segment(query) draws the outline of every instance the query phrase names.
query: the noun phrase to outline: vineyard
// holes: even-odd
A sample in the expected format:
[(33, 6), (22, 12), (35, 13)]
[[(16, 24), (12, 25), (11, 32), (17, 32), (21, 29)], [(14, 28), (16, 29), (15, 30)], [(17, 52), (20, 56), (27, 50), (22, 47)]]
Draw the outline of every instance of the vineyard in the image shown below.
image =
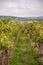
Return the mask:
[(22, 22), (24, 23), (20, 22), (14, 22), (10, 19), (0, 19), (0, 65), (43, 65), (43, 22), (41, 21), (37, 21), (35, 22), (36, 21), (28, 22)]

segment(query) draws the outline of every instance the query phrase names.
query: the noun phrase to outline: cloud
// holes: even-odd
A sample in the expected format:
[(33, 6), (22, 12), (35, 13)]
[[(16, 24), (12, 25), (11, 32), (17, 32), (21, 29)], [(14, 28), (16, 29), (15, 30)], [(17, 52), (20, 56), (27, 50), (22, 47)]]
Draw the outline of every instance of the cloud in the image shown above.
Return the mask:
[(0, 15), (15, 16), (17, 16), (21, 17), (22, 16), (23, 17), (24, 16), (28, 17), (26, 16), (39, 16), (43, 15), (43, 0), (0, 0)]

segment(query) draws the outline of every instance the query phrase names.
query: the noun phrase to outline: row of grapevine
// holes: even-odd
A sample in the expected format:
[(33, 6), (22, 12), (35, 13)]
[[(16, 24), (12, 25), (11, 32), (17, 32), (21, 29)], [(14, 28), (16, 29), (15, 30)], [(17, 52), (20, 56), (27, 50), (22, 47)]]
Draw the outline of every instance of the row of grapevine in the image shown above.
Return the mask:
[(15, 40), (16, 42), (17, 35), (21, 27), (21, 24), (18, 22), (12, 22), (12, 20), (10, 19), (0, 19), (0, 65), (9, 65), (10, 63), (11, 54), (12, 52), (10, 51), (13, 51)]
[(13, 42), (10, 41), (14, 38), (12, 37), (15, 37), (16, 36), (20, 28), (20, 23), (16, 22), (13, 22), (9, 19), (1, 19), (0, 22), (0, 51), (1, 49), (5, 50), (9, 49), (13, 47)]
[(40, 47), (41, 49), (43, 45), (43, 22), (34, 22), (34, 21), (30, 23), (24, 23), (25, 25), (25, 29), (26, 27), (28, 34), (29, 32), (30, 38), (31, 39), (36, 43), (37, 43), (37, 45), (40, 51)]

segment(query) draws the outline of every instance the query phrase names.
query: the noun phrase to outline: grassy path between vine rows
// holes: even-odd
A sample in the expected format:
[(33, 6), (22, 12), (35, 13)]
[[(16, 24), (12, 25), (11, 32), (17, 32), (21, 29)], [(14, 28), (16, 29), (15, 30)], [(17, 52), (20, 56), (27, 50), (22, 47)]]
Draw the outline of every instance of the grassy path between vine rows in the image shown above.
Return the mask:
[(31, 43), (27, 34), (25, 33), (22, 34), (20, 30), (20, 34), (19, 32), (18, 37), (16, 42), (16, 46), (12, 55), (11, 61), (11, 65), (38, 65), (37, 61), (35, 59), (34, 61), (34, 57), (33, 59), (35, 53), (34, 52), (32, 46), (31, 48)]

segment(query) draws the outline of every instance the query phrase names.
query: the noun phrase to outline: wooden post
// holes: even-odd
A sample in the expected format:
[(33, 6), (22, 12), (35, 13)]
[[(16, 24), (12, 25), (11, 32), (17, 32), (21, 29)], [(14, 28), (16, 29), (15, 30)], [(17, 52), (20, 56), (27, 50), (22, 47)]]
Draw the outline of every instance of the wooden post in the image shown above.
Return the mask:
[(9, 65), (10, 64), (9, 59), (9, 51), (7, 50), (5, 50), (6, 61), (6, 65)]

